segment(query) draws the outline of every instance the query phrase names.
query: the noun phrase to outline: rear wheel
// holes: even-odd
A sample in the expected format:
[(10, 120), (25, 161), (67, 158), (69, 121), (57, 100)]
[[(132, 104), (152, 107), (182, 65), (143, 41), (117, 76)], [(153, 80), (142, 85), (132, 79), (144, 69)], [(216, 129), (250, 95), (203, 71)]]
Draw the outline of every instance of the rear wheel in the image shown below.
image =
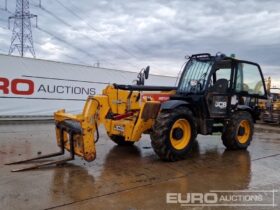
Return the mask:
[(188, 108), (184, 107), (180, 107), (173, 110), (169, 110), (163, 111), (159, 114), (153, 127), (153, 131), (151, 134), (151, 140), (152, 146), (155, 152), (162, 160), (171, 161), (175, 161), (180, 159), (184, 159), (191, 150), (196, 136), (196, 129), (194, 119), (192, 113)]
[(134, 142), (132, 141), (125, 141), (125, 138), (122, 136), (116, 135), (113, 135), (109, 136), (111, 140), (117, 144), (117, 145), (122, 146), (130, 146), (134, 144)]
[(250, 144), (251, 143), (254, 130), (254, 126), (252, 117), (250, 113), (243, 111), (239, 111), (235, 113), (234, 113), (231, 118), (227, 125), (226, 124), (225, 129), (222, 135), (222, 140), (227, 149), (235, 150), (238, 149), (246, 149)]

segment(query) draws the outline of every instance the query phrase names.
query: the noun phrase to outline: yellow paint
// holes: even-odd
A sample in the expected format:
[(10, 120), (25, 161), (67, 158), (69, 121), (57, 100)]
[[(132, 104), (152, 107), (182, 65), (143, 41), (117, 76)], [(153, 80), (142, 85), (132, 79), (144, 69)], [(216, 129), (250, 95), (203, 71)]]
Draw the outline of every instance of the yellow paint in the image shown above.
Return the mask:
[(244, 135), (239, 135), (237, 136), (237, 140), (242, 144), (246, 143), (249, 139), (250, 134), (251, 130), (250, 128), (250, 124), (248, 120), (242, 120), (240, 123), (239, 127), (243, 127), (244, 129)]
[[(189, 121), (188, 121), (185, 119), (178, 119), (173, 125), (170, 132), (169, 136), (171, 144), (175, 149), (179, 150), (183, 149), (189, 144), (191, 137), (191, 127)], [(175, 139), (173, 136), (173, 132), (176, 128), (179, 129), (181, 129), (183, 133), (182, 137), (179, 139)]]
[[(78, 122), (82, 129), (82, 135), (74, 135), (74, 148), (75, 154), (84, 158), (85, 160), (90, 161), (94, 160), (96, 156), (95, 140), (96, 130), (96, 125), (103, 124), (109, 136), (110, 135), (119, 135), (124, 136), (126, 141), (138, 141), (141, 137), (142, 133), (150, 129), (154, 123), (154, 119), (143, 120), (141, 116), (146, 103), (160, 103), (156, 101), (141, 102), (140, 91), (134, 91), (133, 92), (122, 90), (118, 90), (109, 84), (103, 91), (103, 95), (89, 96), (86, 102), (82, 113), (77, 115), (69, 114), (62, 110), (57, 111), (54, 115), (56, 123), (66, 120), (73, 120)], [(121, 115), (126, 113), (129, 111), (133, 111), (133, 115), (117, 120), (112, 119), (112, 116), (117, 115)], [(65, 148), (69, 151), (70, 150), (69, 135), (64, 131)], [(57, 142), (60, 147), (60, 133), (58, 127), (56, 130)], [(109, 112), (111, 117), (106, 117), (108, 114)]]
[(112, 112), (115, 113), (119, 114), (123, 114), (126, 113), (127, 110), (135, 110), (140, 109), (140, 103), (139, 105), (140, 96), (138, 101), (137, 102), (138, 95), (141, 93), (138, 91), (133, 91), (130, 97), (129, 98), (130, 92), (130, 91), (115, 89), (113, 86), (109, 85), (103, 91), (103, 95), (107, 95), (108, 97), (108, 102)]
[(142, 133), (148, 130), (149, 129), (151, 129), (154, 123), (154, 119), (149, 119), (145, 121), (145, 120), (141, 118), (144, 109), (146, 105), (151, 104), (158, 104), (161, 102), (155, 101), (146, 101), (148, 102), (144, 102), (141, 108), (139, 116), (137, 121), (135, 125), (132, 129), (133, 129), (131, 139), (135, 140), (133, 141), (138, 141), (141, 137)]

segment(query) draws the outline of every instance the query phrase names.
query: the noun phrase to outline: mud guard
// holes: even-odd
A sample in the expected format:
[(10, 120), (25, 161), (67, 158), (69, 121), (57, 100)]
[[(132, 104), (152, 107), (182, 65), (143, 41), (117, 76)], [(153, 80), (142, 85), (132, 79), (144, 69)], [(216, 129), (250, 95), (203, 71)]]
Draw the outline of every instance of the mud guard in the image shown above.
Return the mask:
[(173, 109), (180, 106), (185, 105), (189, 105), (189, 103), (185, 101), (181, 100), (171, 100), (167, 101), (161, 104), (160, 110), (168, 110)]
[(250, 106), (244, 105), (238, 105), (237, 108), (237, 110), (244, 111), (252, 112), (253, 110)]
[(252, 108), (252, 107), (245, 105), (238, 105), (237, 108), (237, 110), (241, 111), (245, 111), (249, 112), (252, 116), (255, 124), (256, 120), (259, 120), (260, 119), (259, 115), (260, 117), (260, 111)]

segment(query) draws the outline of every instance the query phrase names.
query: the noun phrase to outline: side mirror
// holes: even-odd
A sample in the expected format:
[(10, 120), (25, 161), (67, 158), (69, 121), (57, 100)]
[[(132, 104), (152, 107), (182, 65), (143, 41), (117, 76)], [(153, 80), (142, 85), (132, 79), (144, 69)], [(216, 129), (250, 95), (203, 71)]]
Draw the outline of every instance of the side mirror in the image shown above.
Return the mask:
[(147, 66), (145, 70), (144, 69), (144, 73), (145, 79), (148, 79), (149, 76), (150, 66)]

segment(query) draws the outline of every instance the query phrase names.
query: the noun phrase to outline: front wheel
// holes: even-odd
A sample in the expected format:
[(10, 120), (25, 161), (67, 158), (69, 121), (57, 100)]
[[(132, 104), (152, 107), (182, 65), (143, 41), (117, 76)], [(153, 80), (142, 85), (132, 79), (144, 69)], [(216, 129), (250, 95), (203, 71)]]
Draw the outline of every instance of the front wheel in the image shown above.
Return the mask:
[(180, 107), (173, 110), (165, 110), (160, 112), (153, 127), (153, 131), (151, 134), (151, 140), (152, 146), (156, 154), (163, 160), (170, 161), (174, 161), (178, 160), (183, 159), (188, 155), (191, 150), (197, 134), (196, 129), (194, 118), (192, 112), (186, 107)]
[(222, 135), (222, 139), (223, 143), (226, 148), (231, 150), (242, 149), (247, 149), (251, 142), (254, 131), (254, 125), (253, 120), (251, 114), (245, 111), (239, 111), (234, 113), (228, 123), (225, 127), (225, 129)]

